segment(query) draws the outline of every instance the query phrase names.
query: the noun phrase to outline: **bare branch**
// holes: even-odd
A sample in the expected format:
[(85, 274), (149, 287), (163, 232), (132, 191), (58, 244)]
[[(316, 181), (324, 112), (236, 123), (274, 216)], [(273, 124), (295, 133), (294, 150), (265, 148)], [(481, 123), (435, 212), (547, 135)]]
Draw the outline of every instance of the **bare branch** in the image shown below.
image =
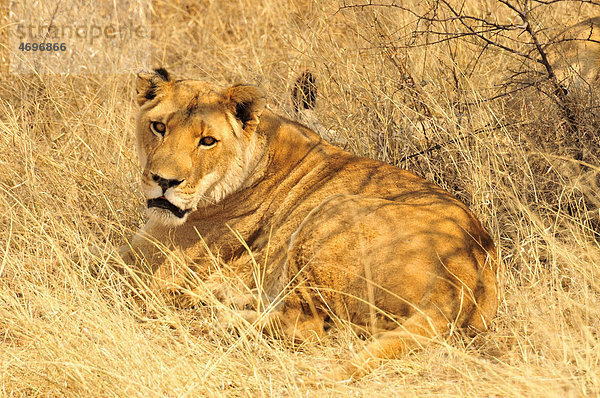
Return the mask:
[(600, 6), (600, 2), (599, 1), (591, 0), (531, 0), (535, 3), (537, 3), (541, 5), (549, 5), (558, 3), (563, 2), (571, 2), (576, 3), (587, 4), (595, 6)]

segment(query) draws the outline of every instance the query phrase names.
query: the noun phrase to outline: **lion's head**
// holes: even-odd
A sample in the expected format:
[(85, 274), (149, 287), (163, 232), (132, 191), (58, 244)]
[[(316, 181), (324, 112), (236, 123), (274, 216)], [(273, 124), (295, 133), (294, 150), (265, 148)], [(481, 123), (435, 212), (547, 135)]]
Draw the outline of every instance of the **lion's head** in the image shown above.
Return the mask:
[(136, 123), (138, 155), (143, 172), (142, 181), (148, 207), (148, 214), (151, 219), (165, 225), (172, 226), (183, 224), (190, 212), (202, 204), (215, 203), (244, 186), (255, 166), (256, 152), (261, 143), (255, 132), (266, 103), (263, 91), (256, 87), (248, 85), (237, 85), (221, 90), (203, 82), (191, 80), (173, 80), (165, 69), (158, 69), (153, 72), (143, 72), (138, 75), (137, 88), (137, 100), (140, 108)]

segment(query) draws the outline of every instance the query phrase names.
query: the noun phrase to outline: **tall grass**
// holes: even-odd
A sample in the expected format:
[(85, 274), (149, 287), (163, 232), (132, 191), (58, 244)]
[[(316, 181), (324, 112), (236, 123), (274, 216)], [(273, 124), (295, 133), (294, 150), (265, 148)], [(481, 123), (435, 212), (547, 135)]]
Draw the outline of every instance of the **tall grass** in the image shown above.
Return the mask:
[[(134, 139), (134, 75), (8, 75), (5, 70), (0, 81), (0, 389), (5, 396), (302, 396), (346, 394), (360, 396), (418, 395), (431, 396), (588, 396), (600, 393), (600, 249), (599, 244), (597, 107), (593, 92), (573, 98), (581, 105), (584, 158), (574, 159), (557, 106), (534, 87), (492, 100), (518, 65), (509, 53), (482, 50), (478, 44), (464, 40), (425, 46), (409, 40), (415, 21), (411, 15), (388, 7), (337, 10), (340, 4), (307, 0), (225, 2), (178, 0), (153, 2), (153, 60), (176, 75), (226, 83), (241, 81), (257, 84), (266, 89), (272, 109), (294, 118), (289, 94), (296, 75), (308, 68), (316, 75), (319, 92), (316, 112), (324, 127), (344, 136), (348, 151), (397, 164), (440, 184), (469, 204), (495, 238), (507, 268), (504, 300), (490, 331), (473, 339), (454, 334), (448, 341), (386, 364), (355, 384), (305, 384), (311, 374), (325, 372), (364, 342), (347, 329), (332, 330), (322, 342), (294, 348), (249, 329), (235, 334), (221, 323), (219, 313), (227, 310), (215, 302), (199, 310), (174, 309), (160, 296), (131, 297), (123, 278), (111, 266), (121, 264), (116, 250), (143, 222), (144, 204), (139, 186)], [(541, 20), (556, 31), (594, 13), (583, 5), (573, 12), (550, 7)], [(503, 9), (489, 1), (476, 4), (501, 18)]]

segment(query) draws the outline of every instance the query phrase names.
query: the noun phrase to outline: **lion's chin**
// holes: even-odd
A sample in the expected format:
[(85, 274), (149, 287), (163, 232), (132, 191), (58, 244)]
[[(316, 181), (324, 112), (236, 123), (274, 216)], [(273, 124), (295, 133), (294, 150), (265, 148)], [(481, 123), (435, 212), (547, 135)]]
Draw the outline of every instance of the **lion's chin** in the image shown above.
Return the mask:
[(146, 211), (148, 218), (152, 221), (160, 225), (167, 227), (175, 227), (179, 226), (183, 224), (187, 221), (188, 213), (187, 213), (181, 218), (174, 215), (169, 210), (158, 208), (148, 208)]
[(187, 219), (190, 209), (181, 209), (170, 202), (163, 197), (147, 200), (147, 214), (149, 218), (158, 223), (167, 226), (178, 226), (183, 224)]

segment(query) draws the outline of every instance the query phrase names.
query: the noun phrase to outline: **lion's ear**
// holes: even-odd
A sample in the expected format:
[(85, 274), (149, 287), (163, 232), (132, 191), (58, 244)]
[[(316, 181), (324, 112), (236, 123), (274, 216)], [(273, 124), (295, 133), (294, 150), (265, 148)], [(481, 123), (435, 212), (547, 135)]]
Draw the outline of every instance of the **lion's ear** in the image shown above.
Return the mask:
[(171, 78), (168, 72), (162, 68), (157, 68), (153, 72), (143, 71), (138, 73), (136, 87), (137, 97), (137, 101), (140, 106), (149, 100), (154, 99), (164, 84), (170, 82)]
[(249, 134), (255, 131), (259, 123), (260, 117), (266, 106), (266, 99), (264, 91), (256, 86), (240, 84), (238, 84), (226, 89), (223, 93), (224, 103), (228, 109), (236, 118), (242, 122), (244, 131)]

